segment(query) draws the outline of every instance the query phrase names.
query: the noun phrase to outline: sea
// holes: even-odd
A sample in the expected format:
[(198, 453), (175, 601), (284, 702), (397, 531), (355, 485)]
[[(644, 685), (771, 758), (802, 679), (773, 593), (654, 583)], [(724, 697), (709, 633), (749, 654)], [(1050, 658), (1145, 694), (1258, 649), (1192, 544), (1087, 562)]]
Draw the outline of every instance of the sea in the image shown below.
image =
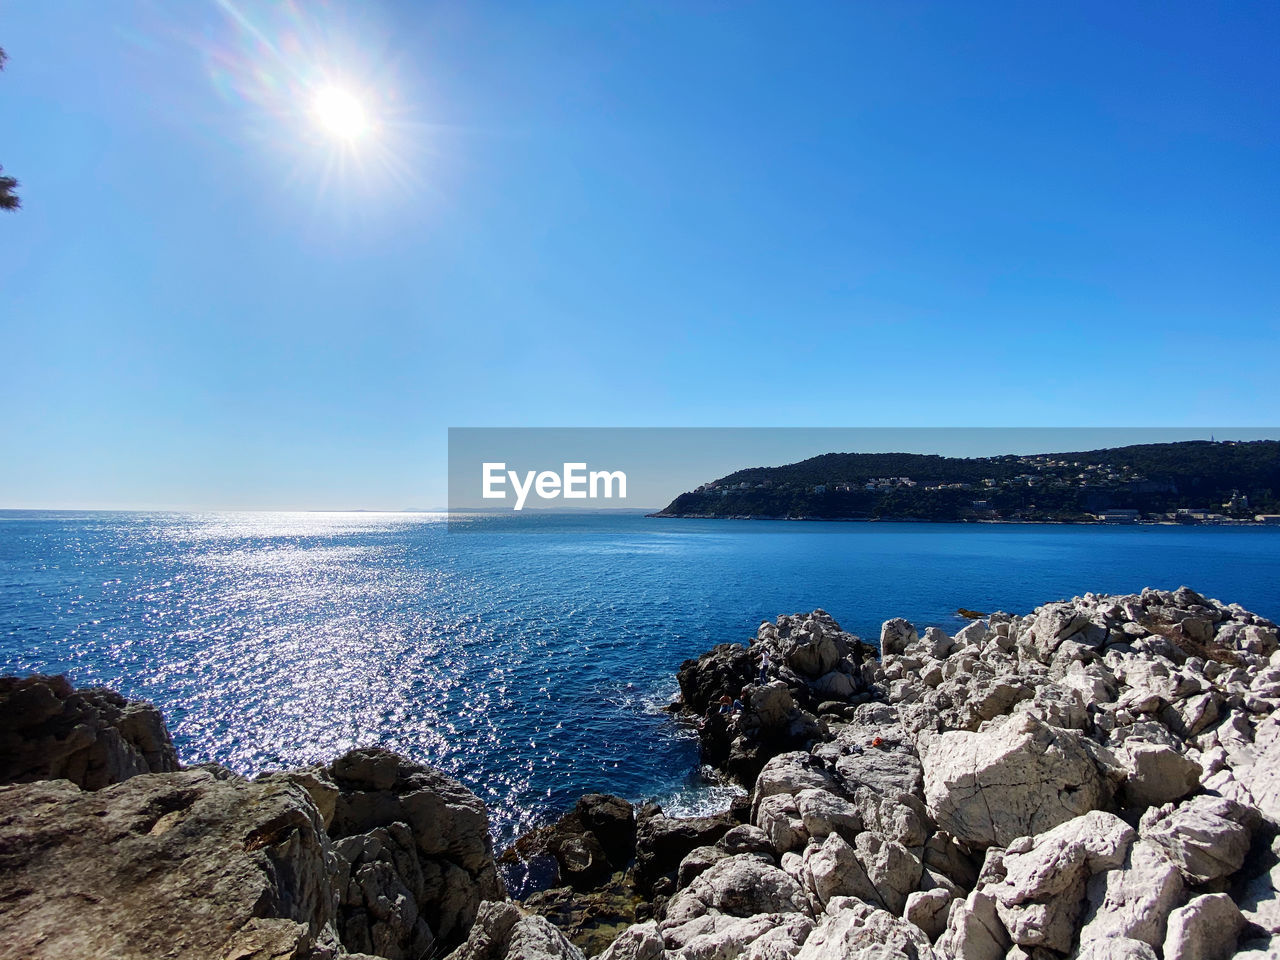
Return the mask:
[(720, 642), (748, 642), (763, 619), (823, 607), (846, 629), (874, 641), (884, 620), (896, 616), (954, 631), (963, 624), (957, 608), (1025, 613), (1042, 603), (1091, 592), (1120, 593), (1185, 585), (1274, 619), (1280, 618), (1280, 529), (1251, 527), (1099, 526), (655, 519), (635, 513), (454, 517), (417, 513), (168, 513), (0, 511), (0, 667), (5, 674), (66, 673), (76, 685), (105, 685), (162, 708), (183, 763), (217, 762), (247, 775), (325, 761), (356, 746), (381, 745), (454, 774), (487, 801), (498, 846), (570, 807), (584, 792), (609, 792), (685, 815), (722, 807), (733, 790), (700, 770), (696, 736), (663, 708), (676, 696), (679, 664)]

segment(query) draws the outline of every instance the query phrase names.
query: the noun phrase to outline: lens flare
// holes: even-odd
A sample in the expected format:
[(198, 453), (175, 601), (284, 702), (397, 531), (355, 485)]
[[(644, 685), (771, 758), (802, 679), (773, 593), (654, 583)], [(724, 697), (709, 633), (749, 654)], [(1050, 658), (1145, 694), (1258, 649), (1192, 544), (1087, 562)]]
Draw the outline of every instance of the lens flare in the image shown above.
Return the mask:
[(316, 95), (312, 105), (312, 112), (316, 120), (322, 128), (334, 136), (348, 140), (358, 139), (368, 131), (370, 125), (368, 116), (361, 102), (347, 90), (337, 87), (330, 86), (321, 89)]

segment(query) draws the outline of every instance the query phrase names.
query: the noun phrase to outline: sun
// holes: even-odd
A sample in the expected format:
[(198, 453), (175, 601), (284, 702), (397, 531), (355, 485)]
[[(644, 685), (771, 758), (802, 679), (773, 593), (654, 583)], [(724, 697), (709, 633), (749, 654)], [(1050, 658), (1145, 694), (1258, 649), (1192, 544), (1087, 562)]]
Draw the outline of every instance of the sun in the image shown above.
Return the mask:
[(362, 103), (350, 91), (334, 86), (327, 86), (318, 91), (312, 103), (312, 112), (316, 121), (325, 131), (334, 136), (346, 140), (355, 140), (362, 136), (369, 130), (370, 124), (368, 115)]

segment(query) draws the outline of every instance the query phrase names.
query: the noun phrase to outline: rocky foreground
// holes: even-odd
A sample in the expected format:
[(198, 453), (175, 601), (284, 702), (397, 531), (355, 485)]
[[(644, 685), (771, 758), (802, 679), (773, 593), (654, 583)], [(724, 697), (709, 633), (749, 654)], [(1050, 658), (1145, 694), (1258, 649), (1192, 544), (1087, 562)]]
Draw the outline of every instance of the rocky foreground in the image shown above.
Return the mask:
[(329, 765), (247, 780), (215, 766), (181, 770), (157, 711), (101, 690), (72, 690), (61, 678), (0, 679), (0, 794), (0, 957), (334, 958), (569, 959), (638, 960), (892, 960), (1280, 958), (1280, 650), (1275, 623), (1184, 589), (1050, 603), (1024, 617), (992, 614), (953, 635), (893, 619), (882, 627), (879, 655), (820, 611), (764, 623), (750, 644), (723, 644), (680, 667), (681, 713), (698, 727), (705, 760), (744, 786), (742, 801), (718, 816), (678, 820), (614, 797), (588, 795), (557, 823), (533, 832), (495, 860), (484, 805), (458, 781), (380, 750), (356, 750)]

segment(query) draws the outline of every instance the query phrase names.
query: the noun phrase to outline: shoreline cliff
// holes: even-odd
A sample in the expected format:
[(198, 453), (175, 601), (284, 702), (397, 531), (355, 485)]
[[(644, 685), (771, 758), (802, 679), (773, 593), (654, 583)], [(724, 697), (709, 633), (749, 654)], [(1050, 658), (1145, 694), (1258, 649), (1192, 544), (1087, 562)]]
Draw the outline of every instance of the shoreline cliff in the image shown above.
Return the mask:
[(106, 690), (75, 690), (61, 677), (0, 678), (0, 849), (0, 957), (386, 958), (613, 960), (888, 960), (1176, 959), (1280, 957), (1280, 642), (1273, 622), (1183, 588), (1048, 603), (1025, 616), (995, 613), (951, 634), (895, 619), (883, 624), (878, 649), (843, 630), (821, 609), (764, 623), (748, 644), (721, 644), (680, 666), (677, 714), (697, 728), (704, 762), (743, 787), (739, 799), (715, 817), (675, 818), (617, 797), (586, 795), (573, 810), (495, 856), (484, 803), (453, 778), (380, 749), (354, 750), (328, 765), (246, 779), (212, 764), (181, 770), (159, 711)]

